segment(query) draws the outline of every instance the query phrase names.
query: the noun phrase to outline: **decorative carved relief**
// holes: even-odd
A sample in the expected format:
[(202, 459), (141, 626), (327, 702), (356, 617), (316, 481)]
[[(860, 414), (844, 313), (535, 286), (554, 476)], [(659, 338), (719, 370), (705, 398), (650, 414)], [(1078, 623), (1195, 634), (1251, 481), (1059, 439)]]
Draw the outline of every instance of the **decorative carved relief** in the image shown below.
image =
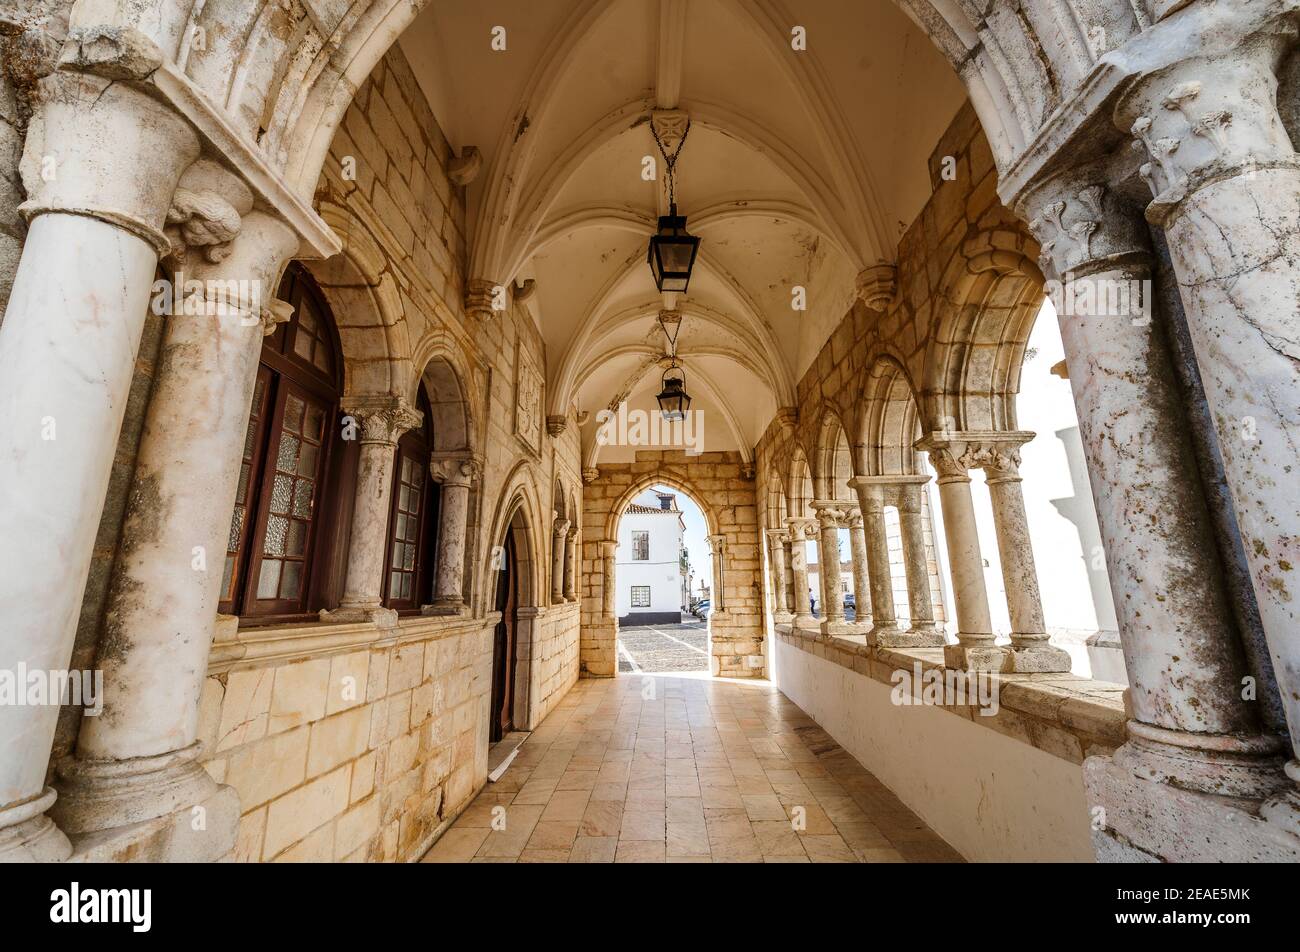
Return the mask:
[(540, 454), (540, 441), (543, 380), (521, 338), (518, 344), (516, 357), (515, 432), (524, 445), (535, 454)]
[(225, 259), (230, 253), (230, 245), (240, 232), (241, 217), (234, 207), (222, 197), (211, 191), (194, 191), (178, 186), (166, 217), (164, 231), (171, 244), (170, 259), (177, 264), (184, 263), (189, 248), (202, 249), (202, 256), (207, 262), (216, 263)]

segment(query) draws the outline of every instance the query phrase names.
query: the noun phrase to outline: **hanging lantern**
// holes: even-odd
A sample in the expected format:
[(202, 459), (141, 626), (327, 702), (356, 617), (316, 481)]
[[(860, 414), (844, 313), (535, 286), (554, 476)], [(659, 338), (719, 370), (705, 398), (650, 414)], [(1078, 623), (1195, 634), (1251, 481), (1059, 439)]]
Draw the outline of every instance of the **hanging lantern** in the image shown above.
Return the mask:
[(686, 217), (677, 215), (677, 207), (672, 204), (669, 215), (659, 217), (657, 233), (649, 239), (648, 260), (656, 286), (660, 292), (685, 293), (688, 287), (694, 262), (700, 241), (699, 237), (689, 235), (686, 230)]
[[(661, 379), (663, 389), (657, 396), (663, 419), (668, 422), (675, 422), (684, 420), (690, 406), (691, 398), (684, 388), (684, 370), (674, 365), (668, 368)], [(678, 376), (670, 377), (675, 371)]]

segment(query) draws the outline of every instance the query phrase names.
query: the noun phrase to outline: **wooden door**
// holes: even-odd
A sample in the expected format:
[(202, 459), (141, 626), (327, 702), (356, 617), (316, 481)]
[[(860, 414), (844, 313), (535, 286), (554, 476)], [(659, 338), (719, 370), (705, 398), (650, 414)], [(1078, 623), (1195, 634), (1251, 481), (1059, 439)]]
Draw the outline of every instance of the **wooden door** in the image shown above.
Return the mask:
[(494, 642), (492, 687), (490, 718), (490, 742), (496, 742), (513, 729), (513, 707), (517, 650), (518, 569), (513, 533), (507, 535), (504, 547), (504, 563), (497, 577), (496, 609), (502, 613), (501, 621), (496, 626)]

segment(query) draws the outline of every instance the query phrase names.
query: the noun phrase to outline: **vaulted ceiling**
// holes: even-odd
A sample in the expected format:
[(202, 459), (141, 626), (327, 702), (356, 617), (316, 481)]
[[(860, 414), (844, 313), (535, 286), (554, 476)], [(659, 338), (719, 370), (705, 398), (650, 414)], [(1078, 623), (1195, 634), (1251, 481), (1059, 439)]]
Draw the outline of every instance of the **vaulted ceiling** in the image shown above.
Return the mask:
[[(856, 276), (866, 267), (894, 261), (898, 239), (930, 195), (926, 158), (966, 96), (960, 81), (932, 44), (890, 0), (497, 0), (434, 0), (402, 35), (402, 46), (453, 148), (478, 147), (484, 168), (468, 189), (469, 277), (503, 284), (535, 278), (536, 290), (525, 302), (547, 343), (547, 414), (586, 410), (587, 462), (627, 458), (635, 448), (594, 446), (595, 413), (622, 398), (633, 408), (651, 408), (660, 385), (664, 339), (656, 320), (662, 307), (645, 261), (647, 239), (666, 206), (661, 159), (657, 181), (643, 179), (643, 158), (658, 155), (650, 128), (653, 110), (683, 109), (692, 122), (677, 170), (677, 204), (703, 242), (688, 294), (675, 303), (683, 318), (678, 345), (696, 407), (705, 411), (705, 450), (739, 449), (745, 457), (778, 407), (793, 404), (795, 384), (853, 301)], [(806, 289), (807, 310), (792, 308), (794, 286)], [(791, 48), (796, 26), (806, 35), (806, 51)], [(504, 27), (505, 50), (493, 49), (496, 27)]]

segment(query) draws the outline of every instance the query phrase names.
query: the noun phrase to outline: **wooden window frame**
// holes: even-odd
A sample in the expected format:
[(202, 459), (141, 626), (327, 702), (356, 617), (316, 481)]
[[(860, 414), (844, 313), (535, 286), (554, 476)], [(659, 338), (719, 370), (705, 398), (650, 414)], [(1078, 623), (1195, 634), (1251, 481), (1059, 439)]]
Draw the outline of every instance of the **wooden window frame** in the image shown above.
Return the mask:
[[(649, 561), (650, 553), (650, 534), (648, 530), (632, 530), (632, 561)], [(644, 554), (637, 554), (641, 551), (638, 545), (638, 537), (644, 537)]]
[[(394, 452), (391, 495), (386, 536), (382, 589), (382, 605), (403, 614), (418, 613), (424, 604), (431, 604), (434, 575), (436, 571), (436, 549), (440, 528), (440, 488), (428, 471), (433, 439), (431, 409), (422, 386), (418, 398), (418, 407), (424, 415), (422, 426), (417, 430), (409, 431), (400, 438)], [(412, 459), (422, 469), (423, 475), (416, 541), (416, 550), (411, 599), (393, 598), (391, 591), (394, 546), (400, 509), (401, 471), (403, 457)]]

